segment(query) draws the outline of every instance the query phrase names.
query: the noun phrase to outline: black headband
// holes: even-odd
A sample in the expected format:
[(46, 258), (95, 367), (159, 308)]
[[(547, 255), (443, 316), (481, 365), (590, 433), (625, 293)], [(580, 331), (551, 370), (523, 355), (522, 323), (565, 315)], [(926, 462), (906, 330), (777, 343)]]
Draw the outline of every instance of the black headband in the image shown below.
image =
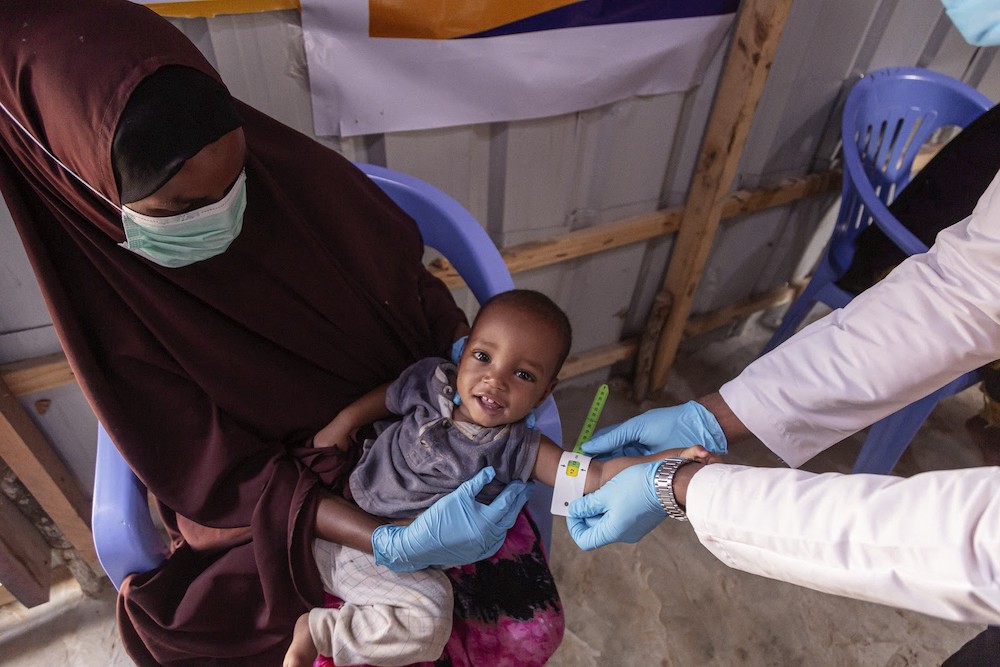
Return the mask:
[(188, 67), (167, 66), (156, 71), (138, 85), (127, 102), (115, 132), (112, 147), (112, 164), (121, 202), (127, 203), (138, 201), (152, 194), (178, 172), (186, 160), (198, 153), (202, 148), (242, 125), (231, 96), (227, 89), (210, 76)]

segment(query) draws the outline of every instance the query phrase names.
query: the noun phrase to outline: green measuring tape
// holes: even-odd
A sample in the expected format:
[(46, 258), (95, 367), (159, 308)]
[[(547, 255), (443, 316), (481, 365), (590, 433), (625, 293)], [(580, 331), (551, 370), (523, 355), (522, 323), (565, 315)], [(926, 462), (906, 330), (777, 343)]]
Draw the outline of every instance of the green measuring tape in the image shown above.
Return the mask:
[(607, 384), (602, 384), (598, 389), (588, 413), (581, 431), (573, 450), (574, 453), (582, 453), (582, 445), (592, 437), (609, 393), (609, 388)]

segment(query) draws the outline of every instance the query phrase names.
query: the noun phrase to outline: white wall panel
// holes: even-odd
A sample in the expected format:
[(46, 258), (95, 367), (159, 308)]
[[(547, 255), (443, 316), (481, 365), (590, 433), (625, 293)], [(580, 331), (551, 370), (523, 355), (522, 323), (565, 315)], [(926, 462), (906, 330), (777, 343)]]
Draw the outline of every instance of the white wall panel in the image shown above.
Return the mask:
[[(7, 208), (0, 198), (0, 335), (35, 329), (51, 323), (39, 288), (31, 270), (29, 261), (18, 236)], [(0, 359), (4, 355), (0, 346)]]
[(477, 220), (484, 221), (487, 217), (489, 188), (490, 129), (488, 125), (479, 125), (429, 130), (424, 132), (402, 132), (384, 135), (385, 166), (412, 175), (440, 188), (470, 211)]
[(234, 96), (286, 124), (306, 134), (312, 134), (312, 111), (301, 26), (297, 12), (282, 11), (218, 17), (208, 20), (210, 38), (220, 72)]
[[(34, 423), (45, 436), (61, 460), (71, 472), (88, 498), (92, 497), (96, 454), (97, 420), (78, 385), (65, 385), (19, 398), (20, 403)], [(42, 412), (36, 407), (39, 401), (44, 401), (46, 406)]]

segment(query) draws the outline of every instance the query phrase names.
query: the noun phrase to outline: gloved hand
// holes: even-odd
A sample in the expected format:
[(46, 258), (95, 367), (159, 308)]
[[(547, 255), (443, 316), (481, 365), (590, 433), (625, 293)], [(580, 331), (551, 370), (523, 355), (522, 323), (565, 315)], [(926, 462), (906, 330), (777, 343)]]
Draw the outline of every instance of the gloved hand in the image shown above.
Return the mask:
[(654, 479), (660, 460), (632, 466), (625, 469), (596, 491), (571, 502), (568, 508), (567, 524), (570, 535), (582, 550), (591, 550), (615, 542), (635, 543), (658, 525), (667, 515), (655, 494)]
[(467, 334), (455, 341), (452, 345), (450, 353), (452, 363), (457, 364), (464, 350), (465, 344), (468, 338)]
[(521, 509), (530, 496), (530, 485), (520, 481), (514, 481), (507, 485), (490, 505), (477, 502), (475, 497), (496, 476), (493, 467), (486, 467), (449, 494), (439, 499), (407, 526), (388, 524), (380, 526), (372, 533), (372, 545), (376, 563), (398, 572), (410, 572), (433, 566), (450, 567), (476, 562), (495, 554), (503, 543), (508, 529), (512, 527)]
[(711, 452), (721, 454), (727, 453), (727, 441), (720, 425), (712, 413), (694, 400), (678, 406), (653, 409), (630, 419), (609, 430), (604, 430), (582, 445), (586, 454), (603, 459), (626, 455), (646, 455), (672, 448), (685, 448), (699, 443)]

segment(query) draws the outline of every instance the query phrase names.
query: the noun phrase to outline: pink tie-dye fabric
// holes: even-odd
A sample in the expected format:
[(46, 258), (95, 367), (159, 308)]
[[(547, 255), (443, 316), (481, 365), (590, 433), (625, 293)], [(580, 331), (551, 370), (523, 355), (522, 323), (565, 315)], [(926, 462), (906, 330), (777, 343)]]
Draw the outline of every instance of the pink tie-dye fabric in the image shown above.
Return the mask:
[[(526, 512), (522, 512), (498, 553), (484, 561), (446, 571), (453, 584), (455, 602), (454, 623), (451, 637), (441, 658), (433, 663), (418, 663), (417, 667), (532, 667), (544, 665), (560, 644), (564, 630), (564, 619), (560, 602), (538, 531)], [(319, 656), (313, 667), (337, 667), (329, 657)], [(327, 594), (326, 607), (339, 607), (343, 602)]]

